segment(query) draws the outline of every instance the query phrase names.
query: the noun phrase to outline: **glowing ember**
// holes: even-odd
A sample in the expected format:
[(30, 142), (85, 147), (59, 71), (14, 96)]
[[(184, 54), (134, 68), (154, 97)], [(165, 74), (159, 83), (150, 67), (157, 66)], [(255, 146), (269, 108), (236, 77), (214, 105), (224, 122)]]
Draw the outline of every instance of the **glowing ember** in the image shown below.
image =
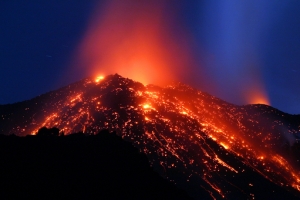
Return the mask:
[(98, 76), (97, 78), (96, 76), (95, 82), (97, 82), (97, 83), (104, 79), (104, 76)]
[(220, 142), (220, 145), (224, 147), (225, 149), (229, 149), (229, 146), (225, 144), (222, 142)]
[(265, 90), (263, 85), (259, 79), (258, 79), (254, 81), (256, 81), (252, 87), (247, 89), (245, 95), (244, 93), (246, 100), (247, 98), (248, 103), (255, 104), (261, 104), (270, 105), (270, 104), (266, 90)]
[(143, 105), (144, 110), (145, 109), (150, 108), (150, 105), (148, 104), (144, 104), (146, 105)]
[(262, 95), (256, 94), (256, 95), (254, 94), (253, 96), (249, 98), (249, 101), (253, 104), (261, 104), (270, 105), (270, 103), (267, 97), (265, 96), (267, 95)]
[[(42, 126), (57, 127), (66, 134), (82, 131), (87, 134), (93, 134), (102, 129), (114, 130), (124, 139), (130, 141), (149, 157), (150, 163), (169, 179), (177, 183), (175, 171), (180, 171), (180, 177), (189, 183), (197, 185), (210, 194), (214, 198), (229, 198), (231, 193), (235, 192), (245, 196), (246, 189), (249, 193), (247, 198), (254, 197), (252, 190), (260, 184), (274, 183), (288, 190), (300, 190), (300, 180), (299, 167), (293, 164), (292, 156), (286, 156), (282, 150), (283, 146), (297, 144), (294, 135), (299, 134), (300, 123), (296, 125), (288, 123), (285, 117), (294, 118), (268, 106), (262, 105), (235, 106), (182, 84), (174, 84), (164, 88), (153, 86), (146, 86), (118, 75), (110, 75), (101, 81), (96, 79), (88, 79), (37, 98), (31, 101), (44, 103), (37, 107), (35, 103), (31, 106), (25, 105), (23, 110), (29, 114), (22, 116), (20, 126), (13, 117), (15, 113), (2, 115), (2, 119), (12, 119), (16, 125), (12, 128), (10, 133), (25, 134), (23, 130), (35, 132)], [(244, 180), (248, 176), (252, 176), (259, 173), (260, 180), (245, 181), (245, 187), (241, 189), (239, 180)], [(2, 121), (4, 126), (8, 121)], [(48, 99), (45, 103), (42, 99)], [(24, 119), (28, 120), (23, 123)], [(255, 197), (259, 194), (255, 193)]]

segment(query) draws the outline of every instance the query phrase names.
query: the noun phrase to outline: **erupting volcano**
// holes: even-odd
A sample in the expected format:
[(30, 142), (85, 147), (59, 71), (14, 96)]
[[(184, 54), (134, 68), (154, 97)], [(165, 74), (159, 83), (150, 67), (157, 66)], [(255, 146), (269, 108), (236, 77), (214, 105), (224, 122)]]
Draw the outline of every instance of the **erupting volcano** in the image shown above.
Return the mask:
[(199, 198), (207, 196), (213, 199), (226, 198), (296, 198), (300, 196), (299, 151), (300, 146), (298, 142), (300, 125), (300, 115), (290, 115), (269, 106), (261, 104), (256, 104), (241, 106), (233, 105), (215, 97), (178, 82), (162, 87), (151, 85), (144, 85), (139, 82), (116, 75), (88, 78), (62, 88), (20, 103), (0, 106), (0, 134), (15, 134), (21, 136), (29, 134), (36, 134), (40, 127), (56, 127), (66, 134), (77, 132), (82, 132), (86, 134), (94, 134), (103, 129), (114, 131), (125, 140), (132, 142), (140, 151), (146, 154), (152, 167), (164, 177), (184, 189), (194, 198)]

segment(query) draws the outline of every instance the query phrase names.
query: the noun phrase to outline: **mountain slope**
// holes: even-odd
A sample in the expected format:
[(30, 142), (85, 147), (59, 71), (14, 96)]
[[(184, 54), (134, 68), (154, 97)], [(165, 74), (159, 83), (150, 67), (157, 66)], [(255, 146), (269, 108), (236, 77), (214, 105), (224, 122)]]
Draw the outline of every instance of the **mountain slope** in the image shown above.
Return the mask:
[(256, 105), (236, 106), (180, 83), (176, 83), (163, 88), (152, 85), (145, 86), (140, 83), (122, 77), (116, 74), (106, 77), (102, 80), (85, 79), (60, 89), (40, 96), (28, 101), (10, 105), (1, 105), (0, 110), (0, 131), (11, 134), (24, 135), (28, 133), (36, 133), (41, 126), (57, 127), (66, 134), (82, 131), (87, 134), (93, 134), (102, 129), (108, 129), (115, 132), (125, 140), (130, 141), (148, 156), (150, 164), (166, 178), (184, 188), (195, 198), (201, 198), (202, 194), (198, 192), (199, 188), (205, 189), (212, 198), (271, 198), (277, 198), (281, 195), (292, 198), (299, 195), (300, 184), (298, 144), (297, 139), (300, 127), (300, 119), (298, 115), (290, 115), (266, 105)]
[(190, 199), (187, 194), (162, 178), (149, 167), (148, 161), (146, 156), (142, 154), (128, 142), (115, 135), (104, 130), (94, 136), (86, 136), (82, 134), (75, 134), (62, 137), (50, 136), (34, 136), (24, 137), (0, 136), (0, 175), (1, 179), (0, 184), (1, 189), (0, 194), (3, 199), (109, 199)]

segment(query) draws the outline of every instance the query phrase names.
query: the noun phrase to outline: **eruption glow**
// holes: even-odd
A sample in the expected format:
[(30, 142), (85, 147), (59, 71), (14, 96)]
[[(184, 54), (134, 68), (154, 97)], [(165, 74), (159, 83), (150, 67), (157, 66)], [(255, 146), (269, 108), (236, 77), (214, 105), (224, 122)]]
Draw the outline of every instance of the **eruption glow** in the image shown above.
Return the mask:
[[(208, 45), (219, 50), (210, 53), (214, 58), (209, 62), (205, 62), (207, 55), (208, 49), (204, 51), (198, 47), (203, 45), (198, 41), (200, 36), (191, 34), (188, 25), (184, 25), (184, 21), (177, 20), (183, 17), (180, 3), (170, 4), (167, 0), (157, 1), (144, 1), (132, 0), (126, 1), (114, 0), (96, 6), (85, 34), (76, 52), (76, 58), (72, 66), (89, 76), (93, 76), (102, 72), (109, 74), (117, 73), (145, 84), (165, 85), (173, 81), (180, 81), (191, 84), (200, 89), (233, 103), (240, 104), (269, 104), (259, 68), (259, 61), (252, 47), (246, 51), (243, 46), (243, 41), (239, 41), (240, 52), (225, 49), (221, 42), (228, 41), (227, 34), (231, 26), (227, 26), (228, 20), (235, 23), (236, 19), (224, 18), (225, 32), (215, 39), (209, 37), (208, 41), (213, 41)], [(236, 23), (232, 32), (238, 32)], [(225, 48), (234, 48), (226, 45)], [(199, 23), (194, 25), (200, 27)], [(212, 17), (212, 21), (216, 18)]]
[(104, 76), (97, 76), (95, 80), (96, 83), (97, 81), (97, 83), (104, 79)]
[[(164, 1), (138, 1), (134, 0), (130, 1), (121, 1), (115, 0), (108, 3), (104, 6), (102, 5), (96, 8), (97, 14), (93, 15), (89, 26), (85, 36), (79, 47), (78, 57), (79, 61), (76, 61), (80, 67), (84, 67), (89, 73), (89, 75), (93, 75), (103, 71), (108, 74), (113, 73), (117, 73), (141, 82), (145, 84), (151, 83), (160, 84), (164, 84), (177, 79), (187, 73), (192, 64), (192, 60), (186, 44), (182, 41), (174, 40), (166, 22), (168, 17), (164, 16), (163, 11), (164, 6), (166, 5)], [(185, 39), (188, 37), (180, 37)]]
[[(245, 99), (246, 97), (246, 102), (252, 104), (263, 104), (270, 105), (270, 103), (267, 95), (265, 91), (262, 83), (258, 84), (252, 84), (252, 86), (244, 93)], [(259, 81), (258, 79), (257, 81)]]
[[(250, 195), (254, 194), (248, 186), (257, 187), (262, 180), (296, 192), (300, 187), (300, 179), (298, 158), (285, 153), (286, 146), (290, 150), (294, 149), (294, 145), (299, 145), (296, 139), (299, 130), (299, 123), (296, 127), (292, 122), (295, 118), (291, 115), (285, 114), (269, 106), (261, 105), (236, 106), (180, 83), (171, 84), (164, 88), (151, 85), (145, 86), (132, 80), (116, 75), (108, 76), (82, 80), (82, 81), (32, 100), (31, 104), (25, 103), (24, 107), (6, 115), (2, 115), (2, 124), (6, 124), (11, 121), (17, 122), (13, 117), (22, 112), (21, 123), (9, 128), (10, 133), (24, 134), (32, 132), (36, 133), (40, 127), (56, 127), (68, 134), (82, 131), (88, 134), (94, 134), (103, 129), (113, 130), (124, 139), (130, 141), (149, 157), (149, 161), (151, 165), (164, 168), (163, 173), (172, 179), (172, 175), (165, 174), (170, 169), (177, 169), (184, 174), (183, 178), (188, 182), (192, 182), (195, 178), (202, 181), (199, 187), (203, 188), (213, 197), (226, 197), (234, 191), (245, 194), (245, 187)], [(263, 180), (244, 179), (246, 177), (252, 177), (253, 173), (258, 174)], [(49, 97), (49, 101), (43, 102), (45, 96)], [(239, 188), (243, 181), (246, 186)], [(35, 105), (42, 102), (39, 108)], [(24, 118), (29, 120), (24, 122)]]

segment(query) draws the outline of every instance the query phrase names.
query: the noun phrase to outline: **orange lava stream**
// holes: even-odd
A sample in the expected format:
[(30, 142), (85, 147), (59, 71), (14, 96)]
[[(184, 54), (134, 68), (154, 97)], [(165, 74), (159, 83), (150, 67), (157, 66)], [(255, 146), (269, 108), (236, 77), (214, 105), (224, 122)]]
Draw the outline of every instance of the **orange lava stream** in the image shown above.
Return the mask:
[[(84, 93), (86, 88), (95, 86), (102, 90), (106, 90), (109, 84), (104, 76), (97, 76), (94, 81), (86, 80), (84, 88), (80, 91), (75, 91), (70, 94), (65, 102), (61, 102), (55, 111), (48, 116), (40, 123), (35, 126), (34, 133), (36, 133), (38, 128), (45, 126), (50, 127), (57, 126), (66, 134), (78, 131), (90, 133), (95, 133), (99, 130), (105, 128), (118, 131), (123, 137), (128, 138), (139, 146), (148, 141), (152, 141), (160, 147), (156, 153), (144, 147), (142, 150), (147, 154), (158, 153), (164, 157), (172, 155), (185, 166), (192, 165), (196, 162), (194, 158), (188, 158), (189, 144), (193, 144), (197, 146), (203, 155), (197, 162), (202, 163), (205, 167), (203, 170), (204, 176), (203, 180), (207, 183), (206, 190), (213, 191), (224, 197), (226, 193), (218, 183), (213, 183), (213, 174), (217, 173), (221, 170), (229, 170), (230, 175), (234, 176), (234, 174), (243, 173), (243, 168), (237, 169), (228, 162), (219, 157), (216, 151), (208, 145), (207, 140), (211, 140), (216, 142), (227, 151), (242, 159), (244, 163), (252, 168), (269, 180), (278, 184), (293, 187), (300, 192), (300, 178), (299, 174), (286, 159), (266, 148), (262, 148), (254, 144), (251, 137), (258, 137), (262, 134), (258, 132), (254, 132), (250, 136), (245, 128), (245, 125), (241, 121), (242, 117), (239, 113), (232, 115), (237, 108), (229, 104), (219, 105), (215, 96), (208, 99), (202, 92), (195, 92), (196, 96), (192, 98), (178, 95), (168, 95), (166, 91), (172, 91), (181, 89), (185, 92), (190, 92), (194, 90), (186, 86), (182, 88), (179, 86), (169, 86), (163, 89), (158, 89), (142, 86), (138, 89), (131, 87), (127, 90), (133, 98), (139, 99), (139, 104), (134, 104), (122, 105), (118, 109), (125, 111), (128, 115), (125, 121), (121, 117), (121, 112), (107, 107), (101, 99), (101, 95), (87, 98)], [(99, 122), (99, 126), (94, 128), (92, 132), (89, 128), (95, 121), (100, 120), (95, 118), (93, 113), (96, 112), (105, 115)], [(232, 120), (237, 124), (239, 132), (230, 125), (225, 123), (224, 119)], [(144, 135), (134, 135), (137, 126), (143, 127)], [(172, 163), (165, 162), (162, 166), (169, 168), (176, 167), (176, 162)], [(121, 88), (114, 89), (114, 93), (122, 92), (121, 84), (126, 84), (127, 79), (118, 85)], [(248, 121), (254, 124), (259, 123), (250, 117)], [(173, 113), (181, 119), (172, 119)], [(233, 110), (226, 115), (225, 109)], [(267, 145), (267, 141), (261, 140), (260, 142)], [(166, 130), (172, 135), (163, 134)], [(138, 116), (143, 117), (137, 120)]]

